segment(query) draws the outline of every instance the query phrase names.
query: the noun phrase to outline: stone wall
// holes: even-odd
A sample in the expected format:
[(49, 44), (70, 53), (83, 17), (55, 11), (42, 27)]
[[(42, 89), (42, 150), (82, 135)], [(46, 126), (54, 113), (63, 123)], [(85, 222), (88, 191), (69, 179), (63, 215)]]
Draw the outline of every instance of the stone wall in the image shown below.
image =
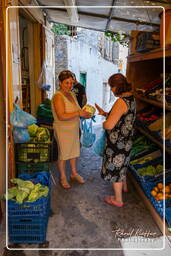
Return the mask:
[(69, 38), (68, 36), (64, 36), (58, 35), (59, 36), (55, 36), (55, 83), (57, 86), (58, 82), (58, 74), (63, 70), (69, 69), (68, 68), (68, 42)]

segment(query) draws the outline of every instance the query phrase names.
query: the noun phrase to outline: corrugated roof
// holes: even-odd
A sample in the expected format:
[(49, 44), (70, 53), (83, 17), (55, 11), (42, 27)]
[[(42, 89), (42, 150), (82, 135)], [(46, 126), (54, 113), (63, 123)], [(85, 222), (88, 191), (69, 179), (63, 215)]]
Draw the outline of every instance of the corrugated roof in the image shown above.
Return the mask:
[[(160, 22), (159, 14), (162, 10), (162, 7), (171, 7), (171, 0), (153, 0), (153, 1), (135, 0), (95, 0), (38, 0), (39, 5), (43, 6), (47, 5), (51, 7), (44, 9), (46, 13), (47, 17), (50, 22), (54, 22), (61, 23), (69, 25), (74, 25), (91, 29), (94, 29), (102, 31), (112, 31), (114, 32), (123, 31), (128, 34), (131, 30), (144, 30), (151, 31), (158, 30)], [(68, 8), (75, 2), (75, 10), (78, 15), (78, 22), (76, 22), (72, 19), (69, 13)]]

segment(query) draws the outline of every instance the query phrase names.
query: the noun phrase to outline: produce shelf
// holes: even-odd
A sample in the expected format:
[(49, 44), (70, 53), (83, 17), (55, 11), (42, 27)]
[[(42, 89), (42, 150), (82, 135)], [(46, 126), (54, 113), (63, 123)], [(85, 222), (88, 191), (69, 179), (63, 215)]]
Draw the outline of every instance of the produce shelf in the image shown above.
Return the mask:
[[(137, 98), (137, 99), (150, 104), (158, 107), (163, 108), (163, 103), (150, 99), (147, 98), (141, 95), (135, 94), (135, 98)], [(166, 110), (170, 110), (171, 112), (171, 105), (167, 104), (165, 104), (165, 108)]]
[[(143, 134), (147, 137), (153, 142), (158, 145), (162, 150), (163, 148), (163, 144), (159, 141), (146, 131), (140, 127), (138, 126), (136, 126), (136, 130), (137, 129)], [(170, 149), (166, 147), (165, 146), (165, 151), (171, 154), (171, 149)]]
[[(131, 173), (132, 172), (128, 172), (128, 176), (130, 180), (135, 187), (141, 198), (142, 198), (144, 203), (149, 210), (153, 218), (160, 230), (163, 234), (164, 235), (170, 236), (171, 234), (168, 230), (168, 226), (166, 222), (164, 221), (163, 220), (156, 211), (154, 207), (152, 205), (150, 201), (146, 196), (140, 186), (135, 179)], [(165, 227), (165, 231), (164, 229)]]
[[(149, 60), (163, 58), (163, 48), (159, 48), (152, 50), (148, 52), (140, 54), (131, 55), (127, 57), (128, 63), (133, 62), (135, 62)], [(165, 57), (170, 57), (171, 55), (171, 47), (169, 46), (167, 47), (165, 47)]]

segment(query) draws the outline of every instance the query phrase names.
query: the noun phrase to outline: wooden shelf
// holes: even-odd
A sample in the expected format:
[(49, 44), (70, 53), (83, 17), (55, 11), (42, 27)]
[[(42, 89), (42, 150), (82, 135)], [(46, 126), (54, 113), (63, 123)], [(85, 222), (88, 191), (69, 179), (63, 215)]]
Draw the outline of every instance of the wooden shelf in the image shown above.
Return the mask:
[[(149, 60), (163, 58), (163, 48), (157, 48), (157, 49), (144, 53), (133, 55), (131, 57), (131, 55), (127, 57), (127, 59), (128, 63), (132, 62), (136, 62), (140, 61)], [(171, 46), (165, 48), (165, 57), (170, 57), (171, 55)]]
[[(147, 132), (142, 128), (138, 126), (136, 126), (136, 130), (137, 129), (143, 134), (147, 137), (153, 142), (158, 145), (162, 150), (163, 148), (163, 144), (154, 137)], [(171, 149), (170, 149), (166, 147), (165, 146), (165, 151), (171, 154)]]
[[(135, 94), (135, 98), (137, 98), (137, 99), (150, 104), (158, 107), (163, 108), (163, 104), (160, 102), (150, 99), (147, 98), (141, 95)], [(171, 111), (171, 105), (165, 104), (165, 109)]]
[[(133, 184), (138, 192), (141, 198), (143, 199), (144, 203), (149, 210), (151, 214), (163, 235), (167, 235), (171, 235), (171, 234), (168, 230), (168, 226), (167, 223), (163, 222), (163, 220), (156, 211), (154, 207), (152, 205), (150, 201), (146, 196), (140, 186), (136, 181), (132, 174), (130, 173), (132, 172), (128, 172), (128, 176), (130, 180)], [(164, 233), (164, 223), (165, 225), (165, 234)]]

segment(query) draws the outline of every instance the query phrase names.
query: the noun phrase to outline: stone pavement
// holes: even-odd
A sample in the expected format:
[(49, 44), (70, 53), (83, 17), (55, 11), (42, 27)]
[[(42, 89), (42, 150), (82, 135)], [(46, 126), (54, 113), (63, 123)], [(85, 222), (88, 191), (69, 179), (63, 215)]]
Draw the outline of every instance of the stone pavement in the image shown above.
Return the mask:
[[(63, 189), (59, 184), (59, 174), (55, 163), (51, 164), (51, 172), (53, 179), (51, 207), (52, 209), (52, 215), (49, 219), (47, 235), (47, 242), (43, 245), (24, 244), (19, 246), (21, 251), (4, 250), (2, 256), (24, 256), (37, 255), (44, 256), (48, 255), (65, 256), (93, 256), (98, 255), (113, 256), (130, 256), (134, 255), (138, 256), (147, 255), (164, 256), (169, 256), (170, 246), (167, 242), (167, 251), (144, 251), (143, 248), (148, 248), (157, 249), (161, 248), (163, 239), (162, 235), (132, 184), (129, 183), (129, 192), (124, 194), (124, 199), (125, 203), (124, 207), (120, 208), (108, 205), (103, 200), (104, 196), (112, 193), (111, 185), (100, 178), (100, 174), (101, 158), (95, 155), (91, 149), (81, 148), (81, 156), (78, 162), (78, 169), (80, 174), (86, 179), (86, 183), (82, 185), (75, 183), (71, 183), (72, 188), (67, 190)], [(124, 248), (141, 248), (143, 251), (131, 251), (127, 250), (123, 251)], [(35, 251), (25, 250), (23, 248), (33, 248), (37, 249), (44, 246), (44, 250)], [(143, 232), (149, 232), (153, 233), (151, 239), (147, 238)], [(70, 168), (68, 163), (67, 168), (68, 180), (70, 175)], [(119, 249), (114, 251), (105, 248)], [(96, 251), (97, 247), (104, 250)], [(11, 246), (16, 248), (15, 244)], [(78, 250), (78, 248), (83, 249), (85, 250)], [(48, 250), (52, 248), (55, 250)], [(58, 250), (63, 248), (65, 250)]]

